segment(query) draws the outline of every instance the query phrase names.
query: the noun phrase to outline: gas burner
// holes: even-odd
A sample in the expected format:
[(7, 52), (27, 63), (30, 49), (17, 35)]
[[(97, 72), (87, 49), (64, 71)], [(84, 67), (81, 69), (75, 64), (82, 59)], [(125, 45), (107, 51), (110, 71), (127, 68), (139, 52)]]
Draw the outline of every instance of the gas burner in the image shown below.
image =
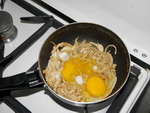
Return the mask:
[(12, 17), (8, 12), (4, 11), (0, 11), (0, 21), (1, 19), (0, 24), (0, 33), (1, 37), (3, 37), (4, 42), (7, 42), (5, 43), (10, 42), (16, 38), (18, 30), (17, 29), (13, 24), (13, 20)]

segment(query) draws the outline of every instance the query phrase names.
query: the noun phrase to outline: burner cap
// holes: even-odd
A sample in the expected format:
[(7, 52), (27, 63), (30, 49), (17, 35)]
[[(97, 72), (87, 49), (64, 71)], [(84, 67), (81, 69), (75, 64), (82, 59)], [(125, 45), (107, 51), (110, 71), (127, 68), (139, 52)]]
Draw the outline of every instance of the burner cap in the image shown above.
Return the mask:
[(1, 34), (4, 38), (4, 42), (10, 42), (14, 39), (16, 38), (17, 34), (17, 28), (13, 25), (13, 21), (12, 17), (8, 12), (4, 11), (0, 11), (0, 36)]
[(10, 28), (13, 24), (13, 22), (12, 18), (10, 14), (4, 11), (0, 11), (0, 33), (6, 32), (9, 28), (10, 30)]

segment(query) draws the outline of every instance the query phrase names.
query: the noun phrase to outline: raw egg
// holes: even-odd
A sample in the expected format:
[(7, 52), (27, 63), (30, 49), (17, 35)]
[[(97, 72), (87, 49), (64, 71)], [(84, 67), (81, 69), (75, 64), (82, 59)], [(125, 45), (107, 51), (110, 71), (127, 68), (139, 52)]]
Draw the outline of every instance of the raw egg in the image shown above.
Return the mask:
[(71, 58), (65, 62), (63, 67), (62, 74), (63, 77), (65, 79), (63, 80), (70, 81), (72, 80), (74, 76), (81, 75), (83, 73), (88, 75), (92, 75), (93, 73), (93, 68), (92, 64), (93, 66), (92, 62), (86, 62), (79, 58)]
[(106, 90), (106, 86), (104, 81), (101, 77), (97, 76), (92, 76), (88, 78), (86, 85), (86, 89), (89, 94), (93, 96), (101, 96), (105, 94)]
[(64, 79), (65, 80), (69, 82), (72, 80), (73, 76), (79, 75), (80, 74), (75, 65), (72, 61), (71, 59), (67, 61), (66, 61), (63, 68), (62, 73), (62, 75)]

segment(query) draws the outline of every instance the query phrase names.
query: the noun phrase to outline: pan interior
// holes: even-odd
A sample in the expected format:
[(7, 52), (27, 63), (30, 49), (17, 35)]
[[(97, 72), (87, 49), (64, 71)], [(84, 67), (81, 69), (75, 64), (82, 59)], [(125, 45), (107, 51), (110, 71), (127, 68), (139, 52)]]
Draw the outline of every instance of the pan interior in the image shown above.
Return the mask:
[(108, 45), (112, 44), (116, 46), (117, 50), (117, 54), (114, 54), (114, 49), (112, 48), (110, 48), (110, 50), (114, 60), (114, 63), (117, 64), (116, 69), (117, 82), (111, 94), (115, 93), (118, 89), (120, 89), (126, 80), (127, 80), (130, 66), (130, 60), (128, 52), (125, 45), (124, 44), (120, 38), (114, 33), (106, 28), (96, 24), (88, 23), (77, 23), (73, 24), (70, 24), (61, 28), (57, 30), (52, 34), (50, 35), (43, 45), (40, 52), (39, 61), (40, 70), (42, 74), (43, 75), (44, 75), (42, 71), (46, 68), (51, 54), (50, 54), (53, 48), (53, 44), (50, 43), (51, 41), (55, 43), (56, 44), (63, 42), (67, 42), (73, 44), (76, 38), (79, 37), (78, 41), (81, 42), (84, 40), (85, 40), (88, 42), (92, 41), (93, 42), (102, 44), (105, 48)]

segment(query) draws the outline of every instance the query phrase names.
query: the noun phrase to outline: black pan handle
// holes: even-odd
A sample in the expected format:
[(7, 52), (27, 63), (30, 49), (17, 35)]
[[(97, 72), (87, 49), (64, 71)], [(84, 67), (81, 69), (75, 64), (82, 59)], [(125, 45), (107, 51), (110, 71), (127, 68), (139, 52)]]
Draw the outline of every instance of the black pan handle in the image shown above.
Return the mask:
[(39, 72), (37, 69), (36, 71), (26, 72), (21, 73), (16, 75), (4, 78), (0, 78), (0, 91), (8, 91), (12, 90), (27, 89), (43, 83), (40, 78), (39, 73)]
[(119, 113), (119, 112), (121, 109), (126, 100), (131, 92), (138, 81), (138, 77), (140, 73), (140, 71), (133, 66), (131, 69), (131, 71), (129, 75), (129, 77), (126, 84), (125, 85), (119, 93), (118, 95), (111, 105), (107, 111), (107, 113)]

